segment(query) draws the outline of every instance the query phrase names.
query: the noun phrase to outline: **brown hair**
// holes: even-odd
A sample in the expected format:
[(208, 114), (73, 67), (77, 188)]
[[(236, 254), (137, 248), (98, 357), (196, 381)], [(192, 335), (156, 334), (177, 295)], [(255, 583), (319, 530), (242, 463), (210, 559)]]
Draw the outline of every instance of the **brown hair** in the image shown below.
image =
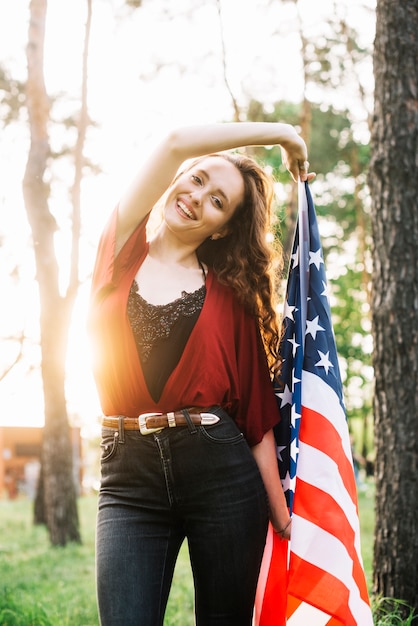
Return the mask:
[[(232, 163), (241, 174), (244, 182), (244, 198), (235, 210), (228, 224), (228, 234), (220, 239), (213, 240), (209, 238), (202, 243), (196, 252), (200, 260), (213, 268), (220, 282), (232, 288), (241, 302), (249, 312), (257, 318), (264, 344), (271, 372), (275, 375), (279, 368), (278, 352), (280, 335), (277, 314), (275, 308), (277, 295), (276, 282), (282, 263), (281, 245), (276, 242), (274, 247), (268, 244), (267, 237), (270, 224), (274, 193), (272, 180), (253, 158), (239, 154), (222, 153), (208, 156), (220, 157)], [(192, 167), (202, 159), (193, 162)]]

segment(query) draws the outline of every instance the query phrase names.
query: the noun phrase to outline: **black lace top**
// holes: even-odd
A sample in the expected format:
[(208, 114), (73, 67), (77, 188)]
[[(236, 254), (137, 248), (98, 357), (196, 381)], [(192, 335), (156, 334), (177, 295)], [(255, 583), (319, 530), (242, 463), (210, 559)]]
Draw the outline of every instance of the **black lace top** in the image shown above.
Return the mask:
[(145, 379), (150, 393), (154, 400), (158, 402), (165, 384), (180, 358), (196, 322), (202, 309), (206, 293), (205, 285), (191, 293), (183, 292), (181, 297), (172, 302), (162, 305), (153, 305), (144, 300), (138, 292), (138, 283), (134, 280), (131, 287), (128, 299), (127, 312), (135, 340)]

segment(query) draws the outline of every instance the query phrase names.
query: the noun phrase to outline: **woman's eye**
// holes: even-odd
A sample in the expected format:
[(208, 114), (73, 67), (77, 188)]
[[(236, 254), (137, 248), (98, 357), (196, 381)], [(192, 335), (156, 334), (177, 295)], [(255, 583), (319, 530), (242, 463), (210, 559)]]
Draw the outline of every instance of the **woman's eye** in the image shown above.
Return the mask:
[(193, 181), (194, 182), (198, 184), (198, 185), (202, 185), (202, 180), (199, 176), (195, 175), (192, 175), (191, 177)]
[(223, 206), (222, 202), (219, 197), (213, 196), (212, 195), (212, 199), (214, 203), (218, 208), (222, 208)]

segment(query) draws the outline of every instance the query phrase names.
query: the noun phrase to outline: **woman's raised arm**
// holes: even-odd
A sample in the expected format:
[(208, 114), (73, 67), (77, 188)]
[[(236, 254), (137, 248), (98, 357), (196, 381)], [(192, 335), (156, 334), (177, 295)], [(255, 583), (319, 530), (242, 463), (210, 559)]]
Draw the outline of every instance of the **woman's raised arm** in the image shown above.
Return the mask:
[(181, 164), (188, 159), (245, 146), (281, 145), (284, 161), (295, 182), (299, 177), (305, 181), (308, 175), (305, 166), (307, 159), (307, 151), (305, 143), (292, 126), (284, 123), (244, 122), (232, 122), (180, 128), (171, 132), (157, 147), (136, 177), (119, 204), (118, 225), (118, 236), (119, 243), (127, 239), (136, 226), (149, 212), (170, 185)]

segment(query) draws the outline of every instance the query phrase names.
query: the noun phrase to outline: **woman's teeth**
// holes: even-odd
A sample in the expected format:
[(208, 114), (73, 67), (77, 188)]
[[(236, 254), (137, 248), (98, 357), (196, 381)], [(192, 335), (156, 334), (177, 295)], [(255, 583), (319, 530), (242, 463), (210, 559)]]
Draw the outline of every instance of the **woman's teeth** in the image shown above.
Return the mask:
[(178, 201), (177, 203), (179, 207), (190, 219), (194, 219), (194, 215), (192, 213), (188, 208), (182, 201)]

